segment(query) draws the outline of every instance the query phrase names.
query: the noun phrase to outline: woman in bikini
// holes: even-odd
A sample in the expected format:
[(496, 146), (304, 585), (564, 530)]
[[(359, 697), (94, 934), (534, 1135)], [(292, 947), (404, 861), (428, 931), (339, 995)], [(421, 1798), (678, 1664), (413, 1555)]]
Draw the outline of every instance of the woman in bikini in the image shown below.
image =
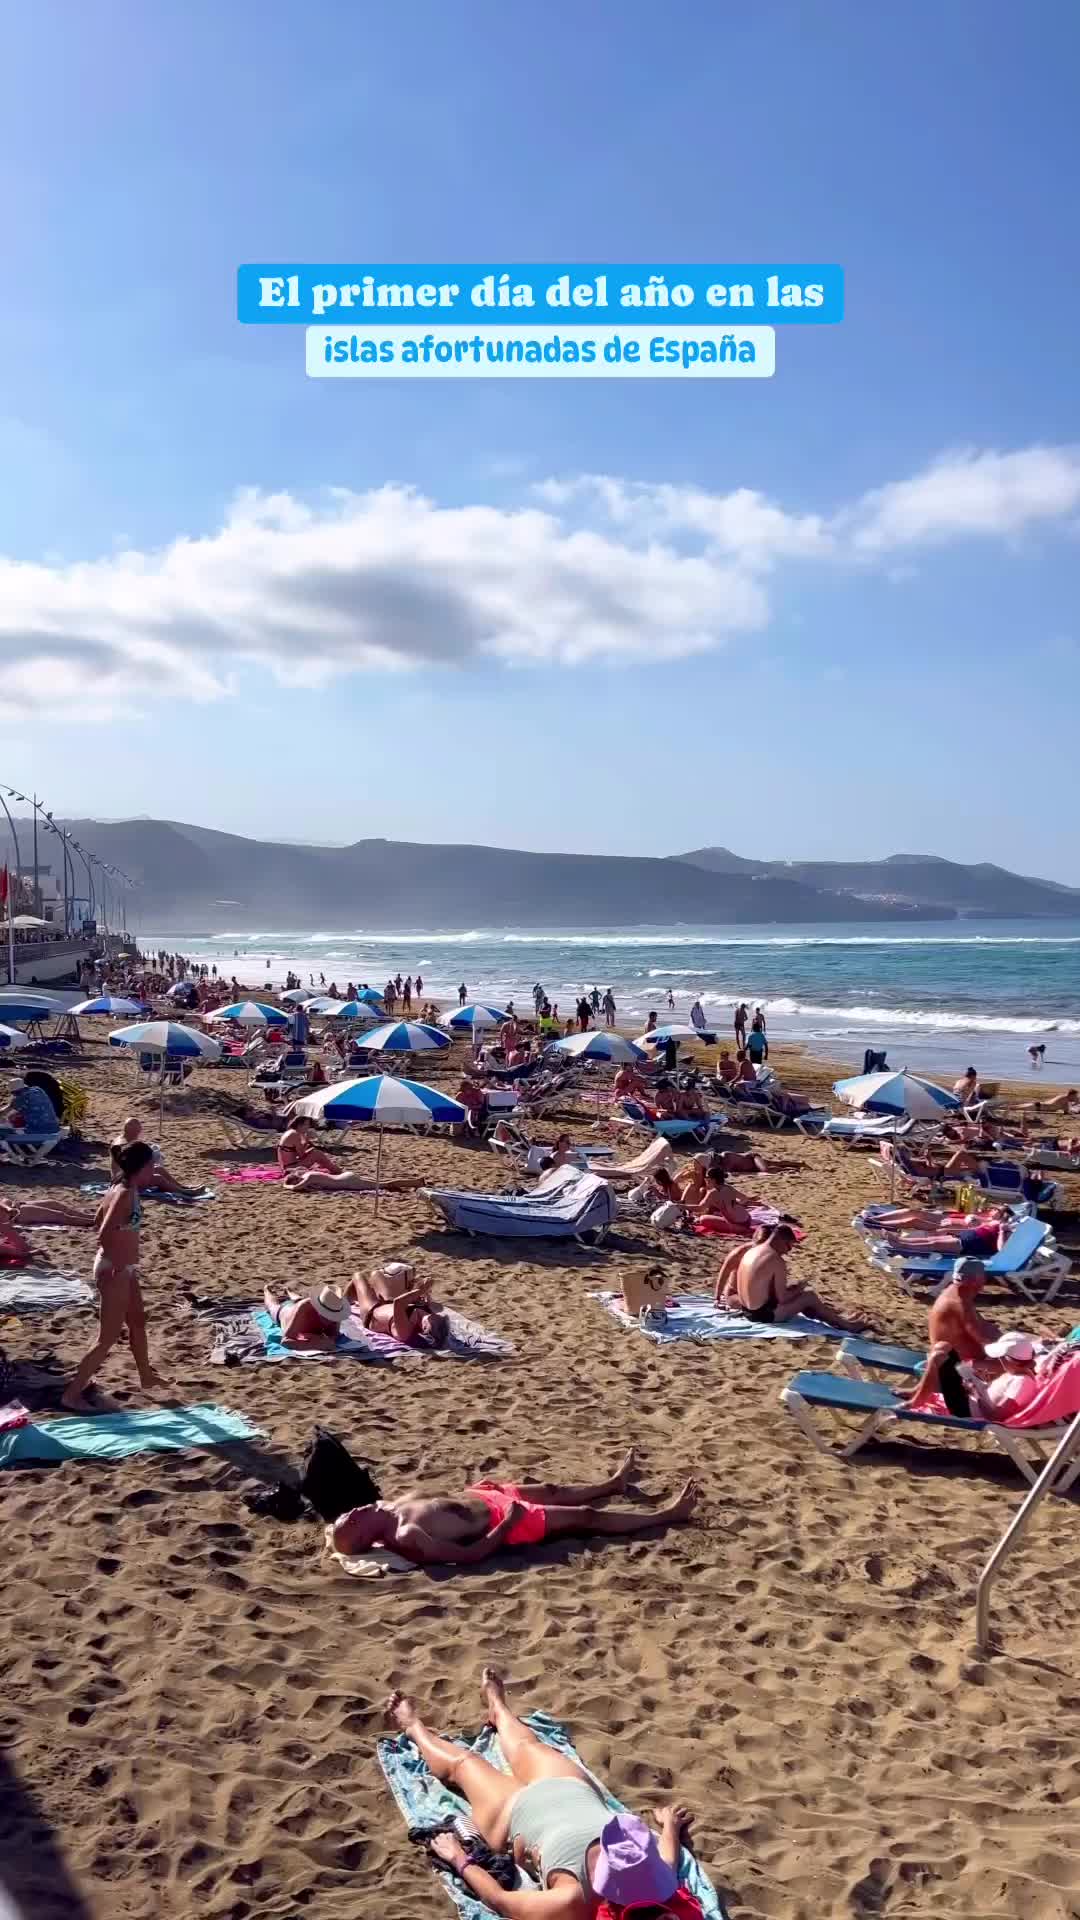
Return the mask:
[(448, 1314), (431, 1298), (431, 1279), (417, 1281), (414, 1268), (406, 1262), (393, 1261), (375, 1269), (367, 1279), (357, 1271), (343, 1291), (361, 1309), (364, 1328), (395, 1338), (407, 1345), (430, 1348), (444, 1348), (450, 1335)]
[(86, 1390), (113, 1347), (117, 1345), (126, 1329), (141, 1384), (145, 1389), (165, 1388), (166, 1383), (152, 1367), (149, 1356), (143, 1300), (139, 1280), (139, 1250), (142, 1215), (141, 1192), (153, 1179), (155, 1171), (151, 1147), (139, 1141), (124, 1147), (117, 1156), (117, 1178), (95, 1215), (98, 1241), (93, 1274), (99, 1297), (99, 1337), (78, 1367), (62, 1397), (62, 1405), (72, 1410), (87, 1411)]
[(306, 1171), (317, 1170), (332, 1174), (339, 1171), (337, 1164), (329, 1155), (316, 1147), (310, 1137), (311, 1118), (304, 1114), (294, 1114), (291, 1118), (289, 1127), (280, 1140), (277, 1153), (278, 1164), (284, 1175), (296, 1167)]

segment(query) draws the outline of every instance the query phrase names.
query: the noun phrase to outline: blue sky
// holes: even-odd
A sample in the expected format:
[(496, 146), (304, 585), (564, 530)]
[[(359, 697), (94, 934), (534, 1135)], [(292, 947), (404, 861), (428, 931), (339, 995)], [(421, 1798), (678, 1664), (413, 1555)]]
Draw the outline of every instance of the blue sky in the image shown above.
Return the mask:
[[(900, 848), (1008, 863), (1078, 883), (1074, 730), (1080, 681), (1075, 223), (1080, 13), (1071, 0), (799, 4), (553, 0), (549, 8), (417, 0), (401, 10), (272, 0), (83, 9), (44, 0), (8, 20), (0, 198), (7, 255), (0, 319), (0, 781), (32, 784), (63, 813), (164, 814), (267, 837), (456, 839), (575, 850), (664, 852), (717, 840), (760, 856), (866, 856)], [(238, 326), (234, 269), (244, 259), (322, 260), (838, 260), (848, 275), (843, 325), (780, 330), (772, 382), (308, 382), (301, 330)]]

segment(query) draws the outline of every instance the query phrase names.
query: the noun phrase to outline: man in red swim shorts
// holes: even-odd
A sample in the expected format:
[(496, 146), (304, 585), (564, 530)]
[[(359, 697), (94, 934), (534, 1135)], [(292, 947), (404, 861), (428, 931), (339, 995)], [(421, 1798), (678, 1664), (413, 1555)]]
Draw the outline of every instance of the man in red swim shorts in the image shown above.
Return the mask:
[(627, 1489), (637, 1470), (634, 1454), (630, 1451), (618, 1472), (607, 1481), (587, 1486), (547, 1484), (482, 1482), (468, 1488), (463, 1497), (415, 1496), (353, 1509), (333, 1523), (333, 1547), (344, 1555), (359, 1555), (377, 1548), (388, 1549), (420, 1565), (464, 1565), (478, 1563), (505, 1546), (524, 1546), (571, 1534), (630, 1535), (687, 1521), (698, 1496), (694, 1482), (689, 1480), (676, 1501), (661, 1509), (645, 1512), (603, 1510), (595, 1504)]

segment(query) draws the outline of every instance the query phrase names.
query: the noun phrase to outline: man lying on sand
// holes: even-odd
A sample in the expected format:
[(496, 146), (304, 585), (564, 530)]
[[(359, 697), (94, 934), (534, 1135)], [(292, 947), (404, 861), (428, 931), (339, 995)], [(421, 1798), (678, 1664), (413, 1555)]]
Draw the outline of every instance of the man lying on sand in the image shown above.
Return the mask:
[(426, 1348), (441, 1348), (447, 1344), (450, 1323), (446, 1312), (432, 1297), (430, 1279), (417, 1279), (415, 1270), (409, 1263), (394, 1260), (374, 1269), (367, 1279), (357, 1271), (344, 1289), (345, 1298), (360, 1309), (364, 1327), (395, 1338), (405, 1344)]
[(466, 1490), (463, 1496), (412, 1496), (393, 1502), (357, 1508), (341, 1516), (332, 1529), (334, 1549), (347, 1555), (385, 1547), (420, 1565), (471, 1565), (483, 1561), (504, 1547), (525, 1546), (569, 1535), (627, 1536), (688, 1521), (697, 1498), (697, 1485), (690, 1479), (671, 1506), (649, 1513), (601, 1509), (595, 1504), (625, 1490), (635, 1474), (636, 1462), (632, 1450), (610, 1480), (590, 1486), (480, 1482)]
[(830, 1307), (814, 1290), (790, 1282), (785, 1261), (795, 1244), (793, 1230), (782, 1222), (771, 1229), (758, 1229), (751, 1247), (732, 1250), (721, 1264), (716, 1284), (715, 1304), (742, 1311), (746, 1318), (762, 1324), (781, 1324), (799, 1315), (818, 1320), (841, 1331), (854, 1334), (867, 1331), (867, 1322), (850, 1319)]
[(658, 1814), (659, 1835), (630, 1813), (613, 1814), (579, 1763), (544, 1742), (509, 1708), (502, 1674), (490, 1666), (483, 1669), (482, 1682), (486, 1708), (509, 1772), (504, 1772), (470, 1749), (436, 1734), (425, 1725), (411, 1699), (396, 1690), (387, 1701), (387, 1718), (417, 1749), (433, 1776), (467, 1801), (473, 1824), (493, 1852), (512, 1853), (520, 1868), (529, 1868), (540, 1886), (508, 1893), (491, 1873), (471, 1861), (457, 1832), (445, 1832), (429, 1842), (438, 1863), (450, 1869), (479, 1904), (499, 1916), (562, 1920), (693, 1920), (703, 1912), (699, 1902), (679, 1887), (680, 1848), (690, 1845), (691, 1817), (682, 1805)]

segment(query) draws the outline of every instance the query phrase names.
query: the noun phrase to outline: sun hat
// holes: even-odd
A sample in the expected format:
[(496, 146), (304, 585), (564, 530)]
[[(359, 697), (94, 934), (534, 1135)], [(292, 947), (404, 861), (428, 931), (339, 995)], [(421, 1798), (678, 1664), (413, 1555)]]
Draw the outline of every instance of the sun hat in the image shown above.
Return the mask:
[(411, 1282), (415, 1276), (415, 1268), (411, 1263), (400, 1260), (392, 1260), (379, 1265), (373, 1269), (371, 1276), (373, 1282), (383, 1278), (392, 1283)]
[(327, 1285), (310, 1294), (311, 1301), (322, 1318), (338, 1325), (347, 1316), (351, 1305), (337, 1288)]
[(959, 1284), (965, 1284), (983, 1280), (985, 1276), (985, 1267), (983, 1261), (971, 1256), (965, 1256), (956, 1260), (953, 1265), (952, 1274), (953, 1281)]
[(600, 1854), (592, 1874), (592, 1885), (595, 1893), (614, 1907), (664, 1903), (677, 1891), (678, 1873), (660, 1854), (657, 1837), (643, 1820), (626, 1811), (619, 1811), (607, 1822), (600, 1833)]
[(1032, 1361), (1035, 1357), (1035, 1345), (1030, 1337), (1018, 1330), (1013, 1330), (1002, 1335), (995, 1341), (986, 1346), (985, 1351), (989, 1357), (997, 1359), (1007, 1359), (1022, 1362)]

